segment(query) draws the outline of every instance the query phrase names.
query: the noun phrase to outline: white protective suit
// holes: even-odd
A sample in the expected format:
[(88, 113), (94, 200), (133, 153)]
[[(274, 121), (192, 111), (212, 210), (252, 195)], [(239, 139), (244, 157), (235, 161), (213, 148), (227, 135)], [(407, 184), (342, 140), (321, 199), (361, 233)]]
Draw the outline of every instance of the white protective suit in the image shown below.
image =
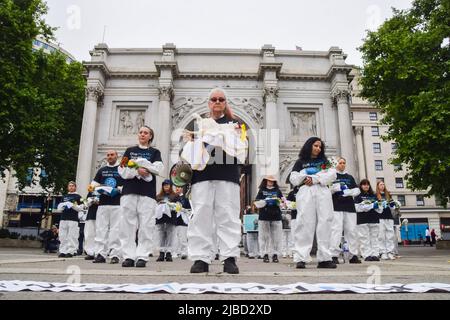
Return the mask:
[(313, 186), (302, 185), (296, 195), (297, 211), (296, 223), (294, 225), (294, 262), (309, 262), (312, 260), (310, 254), (313, 244), (314, 234), (316, 231), (317, 243), (317, 258), (318, 262), (331, 261), (330, 244), (331, 226), (333, 219), (333, 206), (331, 193), (328, 187), (336, 178), (336, 170), (332, 168), (328, 169), (322, 170), (314, 174), (307, 174), (305, 168), (299, 172), (293, 170), (290, 175), (290, 181), (292, 185), (299, 186), (309, 175), (313, 181)]

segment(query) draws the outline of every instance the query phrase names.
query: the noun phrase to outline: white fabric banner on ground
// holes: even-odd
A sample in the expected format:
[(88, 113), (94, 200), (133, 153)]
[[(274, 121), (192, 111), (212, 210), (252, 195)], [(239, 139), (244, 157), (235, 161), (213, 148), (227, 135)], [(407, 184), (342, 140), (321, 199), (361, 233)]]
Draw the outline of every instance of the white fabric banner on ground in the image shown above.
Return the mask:
[(438, 283), (392, 284), (375, 285), (362, 284), (322, 283), (316, 284), (302, 283), (298, 283), (282, 285), (269, 285), (257, 283), (204, 283), (200, 284), (192, 283), (187, 283), (183, 284), (177, 283), (153, 284), (138, 285), (136, 284), (106, 284), (84, 283), (79, 284), (73, 283), (54, 283), (31, 281), (0, 281), (0, 292), (10, 292), (29, 291), (40, 292), (44, 291), (57, 292), (109, 292), (132, 293), (169, 293), (178, 294), (182, 293), (193, 294), (209, 293), (238, 294), (288, 294), (311, 293), (394, 293), (450, 292), (450, 284)]

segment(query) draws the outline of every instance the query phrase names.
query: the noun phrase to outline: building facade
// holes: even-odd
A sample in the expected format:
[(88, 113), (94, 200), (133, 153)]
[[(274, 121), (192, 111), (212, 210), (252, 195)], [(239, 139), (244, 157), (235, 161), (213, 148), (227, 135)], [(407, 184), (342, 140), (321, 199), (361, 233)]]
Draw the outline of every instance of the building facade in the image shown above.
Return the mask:
[(106, 150), (113, 149), (122, 154), (127, 147), (137, 143), (137, 131), (142, 124), (148, 125), (155, 130), (154, 144), (161, 152), (166, 169), (164, 175), (158, 178), (158, 184), (167, 177), (170, 167), (177, 162), (181, 144), (181, 134), (193, 121), (195, 112), (201, 115), (208, 113), (207, 98), (209, 91), (216, 86), (227, 90), (228, 101), (237, 117), (249, 127), (249, 155), (247, 164), (242, 166), (241, 185), (241, 206), (250, 203), (254, 198), (263, 175), (272, 173), (278, 177), (283, 191), (287, 192), (290, 186), (286, 182), (303, 144), (310, 136), (319, 136), (325, 141), (327, 156), (341, 155), (347, 159), (348, 171), (358, 179), (368, 177), (374, 184), (377, 178), (383, 178), (388, 188), (400, 202), (405, 202), (402, 218), (426, 220), (438, 233), (441, 219), (450, 216), (450, 212), (436, 206), (433, 198), (423, 198), (423, 207), (420, 202), (423, 192), (412, 192), (406, 188), (403, 171), (394, 171), (389, 159), (395, 146), (381, 141), (380, 137), (387, 129), (377, 123), (381, 114), (375, 108), (358, 97), (358, 69), (345, 63), (346, 56), (340, 48), (332, 47), (326, 51), (280, 50), (266, 44), (260, 49), (197, 49), (177, 48), (173, 43), (151, 49), (110, 48), (105, 44), (99, 44), (90, 52), (91, 60), (83, 63), (87, 70), (87, 87), (76, 179), (79, 191), (83, 196), (97, 169), (105, 164)]

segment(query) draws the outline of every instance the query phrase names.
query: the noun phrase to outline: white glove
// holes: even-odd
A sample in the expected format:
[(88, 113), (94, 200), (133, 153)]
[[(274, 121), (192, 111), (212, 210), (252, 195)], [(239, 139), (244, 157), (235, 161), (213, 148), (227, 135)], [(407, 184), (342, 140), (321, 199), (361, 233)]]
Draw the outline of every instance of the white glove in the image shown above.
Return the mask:
[(266, 205), (266, 201), (264, 200), (258, 200), (254, 202), (256, 207), (259, 209), (265, 207)]
[[(306, 174), (294, 171), (292, 172), (291, 173), (289, 179), (291, 183), (295, 186), (297, 186), (301, 184), (306, 177), (307, 176)], [(302, 171), (304, 171), (303, 169)]]
[(343, 196), (346, 197), (352, 196), (353, 192), (349, 189), (345, 189), (343, 192)]
[(137, 170), (134, 168), (124, 167), (120, 167), (119, 165), (118, 170), (118, 172), (120, 176), (124, 179), (134, 179), (138, 174), (137, 175)]

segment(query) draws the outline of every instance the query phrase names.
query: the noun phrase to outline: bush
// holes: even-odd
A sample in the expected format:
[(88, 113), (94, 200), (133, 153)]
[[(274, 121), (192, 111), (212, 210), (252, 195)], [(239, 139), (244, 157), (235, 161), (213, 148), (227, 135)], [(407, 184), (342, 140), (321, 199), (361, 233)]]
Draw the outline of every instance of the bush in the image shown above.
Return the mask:
[(37, 239), (37, 237), (33, 235), (31, 235), (27, 238), (30, 240), (34, 240), (33, 241)]
[(2, 228), (1, 230), (0, 228), (0, 238), (9, 238), (10, 234), (9, 230), (7, 229)]
[(12, 239), (19, 239), (20, 235), (20, 234), (16, 232), (12, 232), (11, 234), (10, 232), (9, 238)]
[(28, 240), (29, 239), (28, 235), (22, 235), (21, 237), (20, 235), (20, 240)]

